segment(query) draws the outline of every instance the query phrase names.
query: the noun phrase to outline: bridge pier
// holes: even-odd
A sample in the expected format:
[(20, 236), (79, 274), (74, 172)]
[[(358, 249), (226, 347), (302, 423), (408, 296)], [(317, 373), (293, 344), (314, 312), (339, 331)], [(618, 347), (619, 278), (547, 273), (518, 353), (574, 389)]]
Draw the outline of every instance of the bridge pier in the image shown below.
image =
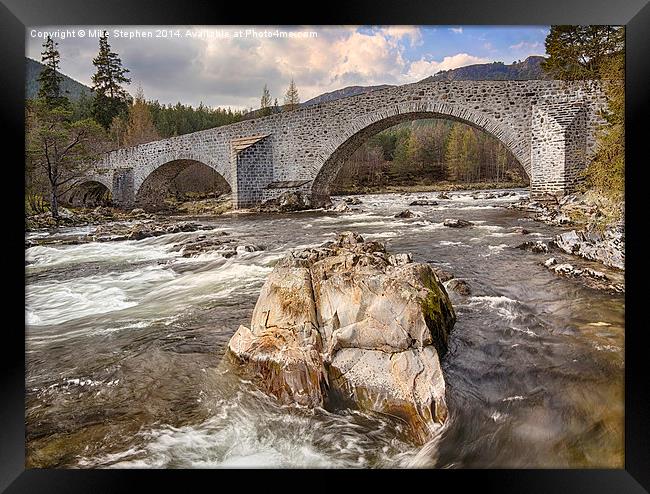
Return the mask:
[(260, 204), (264, 198), (264, 188), (273, 181), (273, 152), (269, 134), (233, 139), (231, 143), (231, 161), (233, 182), (231, 186), (233, 206), (235, 209), (248, 208)]
[(112, 201), (114, 206), (124, 209), (132, 209), (135, 205), (134, 176), (133, 168), (129, 167), (124, 168), (116, 168), (113, 173), (112, 194)]
[(584, 103), (580, 102), (569, 103), (565, 102), (559, 102), (551, 104), (534, 105), (532, 114), (531, 131), (531, 159), (530, 194), (533, 199), (543, 199), (551, 196), (560, 197), (574, 192), (582, 179), (581, 175), (587, 165), (587, 126), (586, 109)]

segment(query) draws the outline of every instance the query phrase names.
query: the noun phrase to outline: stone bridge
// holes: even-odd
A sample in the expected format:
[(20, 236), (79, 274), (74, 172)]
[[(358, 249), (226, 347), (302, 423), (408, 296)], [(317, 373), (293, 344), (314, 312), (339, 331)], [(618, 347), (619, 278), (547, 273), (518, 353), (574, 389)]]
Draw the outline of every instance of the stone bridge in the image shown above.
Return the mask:
[(100, 182), (110, 190), (115, 205), (128, 208), (141, 203), (148, 188), (171, 179), (190, 164), (199, 162), (217, 171), (231, 186), (234, 208), (250, 207), (289, 190), (305, 192), (317, 197), (328, 196), (330, 185), (348, 157), (370, 136), (401, 122), (426, 118), (444, 118), (459, 121), (484, 130), (502, 142), (517, 159), (530, 179), (531, 194), (536, 197), (548, 193), (563, 195), (574, 189), (595, 145), (595, 131), (601, 120), (600, 111), (606, 104), (601, 86), (592, 81), (571, 82), (533, 80), (529, 81), (465, 81), (418, 83), (388, 88), (312, 106), (113, 151), (99, 160), (88, 174), (86, 182)]

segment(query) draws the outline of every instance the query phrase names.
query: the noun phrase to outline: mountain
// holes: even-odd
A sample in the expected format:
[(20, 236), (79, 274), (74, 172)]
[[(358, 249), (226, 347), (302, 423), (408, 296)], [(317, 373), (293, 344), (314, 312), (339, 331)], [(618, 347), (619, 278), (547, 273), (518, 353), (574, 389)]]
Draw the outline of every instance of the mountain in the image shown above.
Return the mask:
[(390, 85), (378, 85), (374, 86), (350, 86), (330, 92), (322, 94), (304, 102), (301, 106), (307, 106), (319, 104), (343, 98), (366, 93), (376, 90), (388, 88), (389, 87), (394, 87)]
[(476, 64), (457, 68), (439, 72), (418, 82), (451, 81), (476, 80), (520, 80), (543, 79), (550, 79), (541, 66), (541, 62), (545, 60), (545, 57), (539, 56), (530, 56), (524, 60), (507, 65), (502, 62), (497, 62), (482, 64)]
[[(38, 77), (45, 65), (26, 57), (26, 98), (29, 99), (37, 97), (39, 86)], [(59, 72), (62, 77), (61, 88), (63, 94), (71, 100), (78, 100), (82, 94), (88, 97), (92, 95), (92, 89)]]
[[(551, 79), (541, 67), (541, 63), (546, 58), (541, 56), (530, 56), (524, 60), (507, 65), (502, 62), (497, 62), (471, 65), (439, 72), (418, 82), (422, 82), (465, 80), (516, 80)], [(322, 94), (305, 102), (300, 106), (306, 106), (318, 104), (385, 88), (392, 87), (391, 85), (379, 85), (375, 86), (352, 86)]]

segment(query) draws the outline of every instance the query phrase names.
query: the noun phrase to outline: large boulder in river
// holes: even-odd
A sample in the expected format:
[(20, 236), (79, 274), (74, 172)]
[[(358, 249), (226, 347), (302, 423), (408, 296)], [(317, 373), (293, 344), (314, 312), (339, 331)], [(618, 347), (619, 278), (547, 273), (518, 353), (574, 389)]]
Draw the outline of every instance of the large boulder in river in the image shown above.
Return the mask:
[(357, 234), (345, 233), (320, 247), (296, 251), (279, 261), (263, 287), (253, 313), (250, 328), (241, 325), (229, 343), (229, 349), (240, 369), (255, 379), (264, 389), (282, 402), (330, 408), (349, 406), (391, 415), (407, 422), (417, 442), (425, 442), (446, 419), (445, 384), (438, 356), (446, 351), (448, 335), (455, 322), (455, 314), (447, 293), (429, 265), (412, 262), (408, 254), (390, 255), (382, 243), (364, 240)]

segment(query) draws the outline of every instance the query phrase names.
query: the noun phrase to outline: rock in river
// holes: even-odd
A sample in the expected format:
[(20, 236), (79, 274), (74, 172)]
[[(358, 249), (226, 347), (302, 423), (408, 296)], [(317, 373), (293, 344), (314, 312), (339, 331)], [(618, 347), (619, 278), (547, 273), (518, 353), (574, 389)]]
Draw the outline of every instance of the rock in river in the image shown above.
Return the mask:
[(443, 224), (447, 227), (460, 228), (470, 226), (474, 225), (473, 224), (473, 223), (469, 221), (460, 219), (445, 219)]
[(395, 218), (404, 218), (402, 219), (418, 217), (421, 215), (419, 213), (415, 213), (407, 209), (406, 209), (394, 215)]
[(526, 241), (516, 246), (516, 248), (523, 250), (527, 250), (536, 253), (549, 253), (549, 248), (547, 244), (541, 241)]
[(418, 199), (409, 203), (409, 206), (434, 206), (438, 205), (438, 202), (434, 200)]
[(461, 295), (466, 296), (471, 295), (471, 290), (470, 286), (466, 281), (457, 279), (451, 279), (445, 286), (450, 290), (452, 290)]
[(390, 255), (382, 243), (364, 240), (357, 234), (347, 232), (318, 248), (295, 251), (278, 262), (263, 287), (253, 313), (250, 327), (240, 326), (229, 342), (229, 353), (242, 371), (255, 378), (261, 387), (284, 403), (331, 408), (353, 406), (397, 417), (408, 424), (415, 440), (423, 444), (446, 419), (445, 384), (438, 356), (446, 351), (448, 335), (457, 319), (447, 293), (429, 265), (412, 262), (409, 255)]

